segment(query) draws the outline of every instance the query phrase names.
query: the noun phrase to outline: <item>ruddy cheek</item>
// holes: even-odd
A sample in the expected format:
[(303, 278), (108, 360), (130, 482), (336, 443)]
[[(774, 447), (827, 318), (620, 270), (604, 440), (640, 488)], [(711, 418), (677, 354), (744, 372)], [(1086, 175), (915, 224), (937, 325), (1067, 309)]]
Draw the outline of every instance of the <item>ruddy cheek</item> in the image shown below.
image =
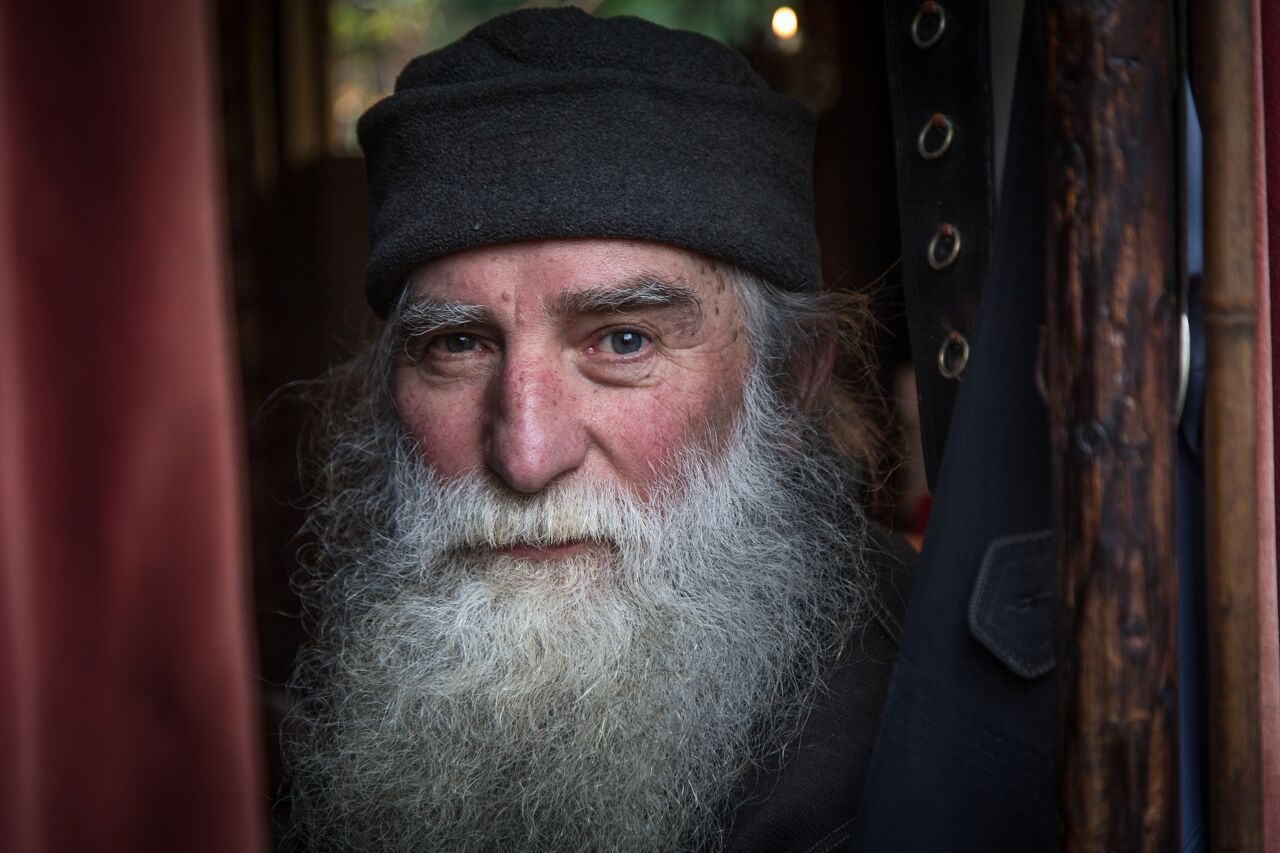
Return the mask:
[(633, 440), (632, 446), (634, 451), (646, 464), (651, 461), (659, 464), (670, 460), (688, 447), (692, 439), (691, 432), (692, 423), (689, 417), (668, 409), (650, 416), (647, 422), (639, 419), (643, 426)]
[(471, 410), (475, 407), (465, 400), (434, 400), (423, 394), (397, 394), (397, 401), (404, 430), (418, 447), (424, 462), (442, 476), (451, 477), (475, 468), (483, 463), (483, 450), (479, 416)]
[(709, 424), (707, 411), (683, 395), (667, 395), (642, 399), (615, 401), (595, 413), (596, 433), (617, 476), (640, 488), (652, 484), (681, 454), (704, 441)]

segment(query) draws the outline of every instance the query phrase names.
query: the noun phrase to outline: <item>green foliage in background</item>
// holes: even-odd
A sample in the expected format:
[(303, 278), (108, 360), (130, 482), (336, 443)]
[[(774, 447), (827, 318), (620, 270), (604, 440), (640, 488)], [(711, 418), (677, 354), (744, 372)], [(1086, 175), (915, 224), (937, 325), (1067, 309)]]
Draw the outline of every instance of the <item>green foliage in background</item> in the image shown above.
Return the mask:
[[(331, 94), (331, 138), (337, 152), (358, 154), (354, 125), (359, 114), (391, 91), (396, 74), (413, 57), (448, 44), (491, 17), (523, 7), (571, 5), (565, 0), (360, 0), (329, 0), (329, 90)], [(767, 30), (779, 0), (578, 0), (572, 3), (598, 16), (633, 15), (670, 27), (696, 31), (734, 46), (743, 46), (756, 34)]]
[(755, 33), (768, 30), (773, 10), (784, 3), (772, 0), (675, 0), (604, 0), (595, 12), (600, 15), (632, 15), (644, 18), (669, 27), (696, 31), (731, 45), (742, 45)]
[[(334, 0), (330, 7), (330, 28), (333, 47), (339, 53), (376, 51), (392, 45), (403, 48), (407, 42), (414, 42), (417, 53), (443, 46), (490, 17), (519, 8), (533, 5), (550, 6), (570, 5), (565, 2), (530, 3), (526, 0)], [(575, 3), (599, 16), (634, 15), (666, 26), (696, 31), (733, 45), (743, 44), (753, 33), (766, 29), (777, 0), (604, 0), (585, 2)]]
[(329, 22), (330, 50), (336, 54), (371, 53), (406, 40), (424, 40), (440, 10), (441, 0), (333, 0), (329, 6)]

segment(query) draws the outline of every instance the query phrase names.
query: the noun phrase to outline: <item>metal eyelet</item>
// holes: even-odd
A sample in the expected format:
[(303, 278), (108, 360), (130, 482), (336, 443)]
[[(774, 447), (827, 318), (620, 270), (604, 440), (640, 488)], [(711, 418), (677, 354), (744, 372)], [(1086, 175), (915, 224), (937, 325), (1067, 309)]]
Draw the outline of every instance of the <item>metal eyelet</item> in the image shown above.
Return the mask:
[[(952, 265), (958, 256), (961, 248), (961, 237), (959, 229), (949, 223), (943, 223), (938, 228), (931, 239), (927, 249), (927, 258), (930, 266), (935, 270), (943, 270)], [(941, 258), (938, 254), (939, 247), (945, 239), (950, 241), (950, 247)]]
[(938, 353), (937, 362), (939, 373), (946, 379), (959, 379), (965, 368), (970, 354), (970, 347), (965, 337), (956, 331), (951, 331), (943, 342)]
[[(946, 24), (946, 13), (941, 4), (932, 0), (926, 0), (920, 7), (913, 19), (911, 26), (911, 37), (916, 46), (921, 49), (928, 49), (937, 43), (945, 32)], [(937, 28), (930, 34), (924, 37), (921, 32), (921, 25), (927, 16), (937, 18)]]
[[(921, 129), (917, 138), (917, 150), (921, 157), (927, 160), (937, 159), (948, 151), (954, 138), (954, 125), (944, 113), (934, 113)], [(943, 130), (942, 138), (936, 147), (930, 148), (928, 144), (930, 133), (934, 130)]]

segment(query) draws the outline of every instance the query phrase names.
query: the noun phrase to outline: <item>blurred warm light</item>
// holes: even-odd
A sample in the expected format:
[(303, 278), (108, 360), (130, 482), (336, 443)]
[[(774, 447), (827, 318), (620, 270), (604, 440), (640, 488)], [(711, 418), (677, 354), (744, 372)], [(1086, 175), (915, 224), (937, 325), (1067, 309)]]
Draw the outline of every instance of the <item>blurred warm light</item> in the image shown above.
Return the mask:
[(772, 31), (779, 39), (786, 40), (794, 39), (798, 32), (798, 18), (796, 12), (790, 6), (781, 6), (774, 11), (772, 19)]
[(358, 87), (348, 85), (340, 87), (337, 95), (333, 101), (332, 109), (334, 118), (339, 124), (347, 124), (355, 121), (366, 106), (367, 96)]

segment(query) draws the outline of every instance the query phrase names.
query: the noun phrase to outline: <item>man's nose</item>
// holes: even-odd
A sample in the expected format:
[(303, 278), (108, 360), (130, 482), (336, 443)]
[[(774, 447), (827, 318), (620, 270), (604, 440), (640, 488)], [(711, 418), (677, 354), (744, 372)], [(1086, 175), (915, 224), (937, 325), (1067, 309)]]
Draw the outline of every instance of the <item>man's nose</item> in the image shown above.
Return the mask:
[(566, 390), (554, 367), (528, 361), (508, 364), (495, 380), (491, 400), (491, 428), (487, 450), (487, 461), (492, 470), (517, 492), (531, 493), (540, 491), (555, 479), (581, 466), (586, 454), (586, 438), (576, 401)]

